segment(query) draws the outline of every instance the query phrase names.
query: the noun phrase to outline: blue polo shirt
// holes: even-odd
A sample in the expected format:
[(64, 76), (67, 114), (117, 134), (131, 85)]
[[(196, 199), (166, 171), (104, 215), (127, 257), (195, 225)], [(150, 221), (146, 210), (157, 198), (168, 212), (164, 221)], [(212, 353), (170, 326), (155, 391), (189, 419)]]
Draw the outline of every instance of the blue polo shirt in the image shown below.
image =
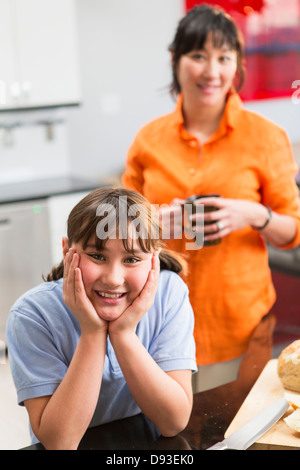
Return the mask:
[[(78, 320), (66, 306), (62, 298), (62, 279), (52, 282), (46, 282), (24, 294), (12, 307), (7, 324), (7, 339), (10, 364), (19, 404), (23, 405), (24, 400), (53, 394), (63, 379), (71, 361), (80, 336), (80, 326)], [(188, 369), (193, 371), (197, 370), (195, 358), (195, 345), (193, 336), (194, 316), (189, 300), (187, 286), (177, 274), (169, 271), (161, 271), (158, 288), (153, 305), (140, 321), (137, 327), (136, 333), (142, 343), (158, 365), (165, 371)], [(90, 427), (137, 414), (141, 411), (137, 405), (128, 388), (111, 343), (108, 336), (102, 383), (98, 403)]]

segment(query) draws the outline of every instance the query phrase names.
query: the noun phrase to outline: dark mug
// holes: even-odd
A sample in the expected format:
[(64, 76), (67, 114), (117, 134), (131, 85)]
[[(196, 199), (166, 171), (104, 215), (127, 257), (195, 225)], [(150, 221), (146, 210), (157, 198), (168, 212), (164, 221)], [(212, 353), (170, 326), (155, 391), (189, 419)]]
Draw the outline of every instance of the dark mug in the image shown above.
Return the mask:
[[(220, 195), (216, 194), (208, 194), (206, 195), (194, 195), (185, 200), (185, 204), (191, 204), (192, 206), (192, 215), (196, 213), (196, 206), (193, 202), (202, 198), (213, 197), (220, 197)], [(203, 246), (212, 246), (221, 243), (221, 238), (219, 238), (214, 240), (204, 241)], [(219, 209), (214, 206), (204, 206), (204, 211), (205, 213), (210, 212), (214, 212)], [(205, 221), (204, 225), (210, 225), (216, 222), (216, 220), (212, 220), (214, 221)], [(191, 227), (195, 226), (195, 222), (193, 222)], [(218, 231), (216, 232), (211, 232), (211, 234), (217, 233)]]

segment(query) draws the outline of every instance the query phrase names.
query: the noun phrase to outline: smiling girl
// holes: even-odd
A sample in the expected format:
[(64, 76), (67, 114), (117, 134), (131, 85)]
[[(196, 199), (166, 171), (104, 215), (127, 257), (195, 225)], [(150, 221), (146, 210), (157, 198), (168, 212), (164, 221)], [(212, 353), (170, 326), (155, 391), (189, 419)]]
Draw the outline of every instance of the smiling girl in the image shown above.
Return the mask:
[[(29, 415), (34, 441), (39, 440), (48, 449), (76, 449), (87, 428), (143, 412), (158, 428), (162, 435), (171, 436), (181, 431), (187, 424), (192, 406), (191, 371), (196, 369), (193, 333), (193, 314), (188, 297), (188, 290), (178, 274), (184, 267), (182, 260), (163, 248), (159, 237), (152, 235), (160, 232), (156, 216), (148, 202), (134, 191), (103, 188), (91, 192), (71, 211), (68, 221), (68, 236), (63, 239), (63, 260), (59, 266), (53, 269), (46, 282), (23, 295), (12, 308), (7, 327), (7, 336), (11, 368), (17, 391), (19, 404), (25, 405)], [(120, 202), (127, 198), (127, 225), (124, 232), (124, 218), (119, 217)], [(100, 206), (106, 209), (103, 215), (98, 215)], [(107, 236), (99, 238), (99, 232)]]

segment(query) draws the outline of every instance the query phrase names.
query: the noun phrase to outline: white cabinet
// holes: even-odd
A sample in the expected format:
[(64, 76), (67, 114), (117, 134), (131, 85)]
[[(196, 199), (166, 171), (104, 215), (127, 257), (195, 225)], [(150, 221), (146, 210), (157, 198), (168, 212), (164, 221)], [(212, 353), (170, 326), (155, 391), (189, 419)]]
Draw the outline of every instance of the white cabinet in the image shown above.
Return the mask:
[(74, 0), (0, 0), (0, 110), (4, 109), (41, 107), (61, 105), (76, 104), (80, 102), (80, 86), (78, 60), (78, 51)]
[(0, 107), (4, 107), (7, 101), (7, 96), (8, 86), (15, 80), (14, 69), (13, 41), (12, 36), (11, 18), (10, 11), (10, 7), (9, 0), (0, 0), (0, 45), (1, 43), (0, 52)]

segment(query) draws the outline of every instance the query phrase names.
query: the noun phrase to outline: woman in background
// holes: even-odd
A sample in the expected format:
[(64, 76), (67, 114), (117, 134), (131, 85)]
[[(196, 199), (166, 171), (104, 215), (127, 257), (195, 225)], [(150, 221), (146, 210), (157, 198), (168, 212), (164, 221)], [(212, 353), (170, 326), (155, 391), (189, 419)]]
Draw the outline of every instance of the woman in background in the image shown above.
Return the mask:
[[(204, 5), (192, 9), (180, 22), (170, 49), (172, 59), (173, 81), (171, 91), (178, 97), (175, 111), (152, 121), (139, 131), (129, 151), (123, 182), (126, 187), (140, 191), (151, 203), (169, 205), (160, 211), (162, 218), (178, 213), (181, 224), (181, 208), (176, 203), (192, 196), (215, 194), (221, 197), (207, 197), (196, 203), (217, 208), (214, 212), (199, 214), (196, 219), (212, 223), (204, 226), (204, 247), (197, 250), (187, 250), (187, 239), (170, 240), (169, 246), (188, 257), (189, 273), (186, 279), (195, 316), (195, 332), (197, 361), (199, 371), (195, 378), (194, 391), (200, 390), (233, 380), (245, 353), (250, 351), (251, 338), (262, 336), (265, 352), (264, 361), (268, 360), (272, 347), (273, 317), (269, 313), (276, 298), (268, 262), (267, 242), (282, 250), (294, 247), (300, 243), (300, 220), (298, 190), (294, 180), (297, 170), (286, 133), (271, 121), (244, 109), (237, 93), (244, 81), (244, 50), (242, 37), (231, 17), (219, 9)], [(220, 237), (221, 243), (208, 245)]]

